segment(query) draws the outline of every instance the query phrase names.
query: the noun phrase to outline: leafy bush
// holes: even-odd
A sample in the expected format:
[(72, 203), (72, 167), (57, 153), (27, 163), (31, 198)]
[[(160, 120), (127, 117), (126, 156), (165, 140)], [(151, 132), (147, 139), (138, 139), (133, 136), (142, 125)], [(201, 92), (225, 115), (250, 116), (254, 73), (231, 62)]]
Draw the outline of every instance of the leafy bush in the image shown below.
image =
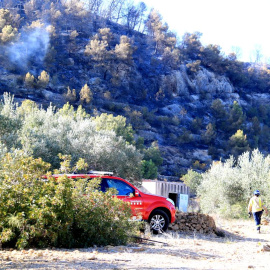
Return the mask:
[(199, 160), (195, 160), (192, 164), (192, 167), (197, 170), (205, 170), (206, 164), (205, 163), (201, 163)]
[(211, 109), (213, 116), (215, 119), (215, 123), (216, 127), (222, 129), (222, 130), (226, 130), (227, 128), (227, 123), (226, 123), (228, 116), (224, 105), (220, 99), (217, 99), (212, 102)]
[(200, 58), (201, 56), (202, 65), (220, 74), (224, 74), (224, 73), (226, 70), (227, 66), (227, 62), (225, 61), (224, 60), (223, 56), (221, 53), (221, 47), (217, 45), (213, 45), (211, 44), (207, 46), (202, 48)]
[(193, 138), (193, 137), (190, 130), (188, 130), (185, 128), (183, 128), (183, 133), (179, 136), (178, 137), (178, 142), (181, 144), (187, 144), (191, 142), (192, 142)]
[(216, 133), (215, 126), (211, 123), (209, 123), (206, 128), (206, 130), (202, 135), (203, 140), (206, 144), (210, 144), (214, 142), (216, 138)]
[(187, 174), (186, 174), (180, 179), (183, 180), (186, 185), (190, 187), (190, 191), (195, 194), (197, 193), (197, 190), (201, 183), (202, 179), (202, 175), (199, 173), (191, 169), (189, 170), (188, 170)]
[(152, 143), (151, 146), (144, 151), (144, 160), (148, 161), (152, 160), (153, 162), (156, 166), (160, 166), (162, 164), (163, 160), (163, 159), (161, 155), (159, 147), (157, 142), (156, 141)]
[(201, 130), (203, 126), (202, 122), (203, 122), (202, 118), (196, 117), (196, 118), (192, 120), (191, 127), (191, 131), (194, 133), (198, 134), (200, 130)]
[(120, 115), (119, 115), (115, 117), (111, 114), (108, 114), (104, 113), (100, 115), (93, 118), (91, 119), (95, 122), (97, 131), (102, 130), (114, 131), (118, 136), (122, 136), (127, 142), (132, 143), (134, 142), (134, 132), (131, 125), (126, 123), (126, 118)]
[(131, 181), (140, 181), (141, 175), (141, 162), (142, 156), (132, 143), (134, 139), (132, 127), (126, 124), (126, 120), (123, 116), (114, 117), (111, 115), (102, 114), (95, 118), (88, 115), (80, 105), (76, 111), (73, 106), (66, 103), (61, 110), (57, 110), (51, 106), (46, 109), (39, 109), (34, 102), (24, 101), (20, 107), (14, 103), (11, 96), (5, 95), (5, 99), (3, 104), (0, 108), (0, 127), (4, 128), (0, 131), (1, 141), (10, 149), (13, 147), (21, 147), (24, 151), (37, 158), (41, 157), (45, 161), (51, 164), (54, 168), (58, 168), (60, 163), (58, 156), (59, 153), (71, 155), (73, 161), (84, 158), (88, 164), (90, 169), (112, 171), (121, 177), (127, 178)]
[(0, 9), (0, 44), (5, 44), (13, 40), (17, 37), (18, 31), (16, 27), (15, 29), (15, 24), (14, 19), (9, 10), (5, 9)]
[(242, 126), (244, 122), (245, 118), (245, 116), (243, 112), (242, 108), (235, 100), (231, 108), (228, 116), (228, 120), (227, 124), (228, 126), (228, 130), (231, 131), (236, 132), (236, 130), (241, 129)]
[(162, 164), (163, 160), (163, 159), (161, 156), (160, 150), (158, 145), (157, 142), (153, 142), (149, 148), (143, 150), (144, 156), (142, 163), (142, 169), (141, 167), (142, 173), (142, 177), (146, 179), (153, 179), (157, 178), (158, 167)]
[(237, 130), (237, 132), (233, 135), (230, 137), (228, 145), (229, 145), (232, 154), (237, 157), (238, 155), (243, 153), (249, 150), (250, 150), (247, 139), (242, 130)]
[(252, 153), (246, 152), (239, 156), (237, 161), (232, 157), (225, 161), (224, 163), (218, 162), (213, 163), (209, 171), (208, 171), (202, 175), (202, 182), (198, 189), (198, 194), (200, 197), (201, 206), (204, 212), (217, 212), (224, 216), (230, 217), (234, 216), (236, 217), (243, 216), (246, 212), (248, 202), (253, 193), (254, 190), (259, 189), (266, 202), (270, 200), (270, 184), (269, 180), (270, 166), (270, 157), (269, 155), (265, 157), (258, 150), (254, 150)]
[(77, 99), (77, 94), (75, 89), (73, 89), (71, 90), (69, 86), (67, 89), (67, 93), (64, 94), (64, 96), (68, 103), (69, 102), (71, 103), (76, 101)]
[(13, 147), (17, 147), (19, 143), (18, 142), (18, 136), (17, 132), (21, 127), (22, 123), (21, 120), (16, 112), (17, 108), (17, 104), (14, 103), (14, 97), (9, 94), (5, 93), (4, 94), (4, 102), (1, 102), (0, 107), (0, 141), (9, 149)]
[(143, 160), (142, 163), (142, 174), (143, 178), (148, 179), (153, 179), (157, 178), (157, 168), (155, 164), (152, 160), (146, 161), (147, 160)]
[[(97, 190), (99, 179), (89, 181), (82, 179), (75, 182), (64, 175), (56, 179), (50, 176), (46, 181), (42, 180), (42, 176), (49, 168), (49, 164), (44, 162), (40, 159), (36, 159), (26, 156), (21, 150), (15, 150), (14, 152), (8, 153), (1, 159), (0, 182), (0, 245), (19, 248), (36, 247), (64, 247), (68, 248), (77, 247), (84, 247), (96, 245), (112, 245), (125, 244), (128, 240), (130, 235), (136, 228), (133, 223), (129, 221), (131, 214), (131, 210), (128, 204), (120, 200), (113, 196), (117, 191), (111, 190), (105, 193)], [(70, 165), (65, 163), (67, 167)]]

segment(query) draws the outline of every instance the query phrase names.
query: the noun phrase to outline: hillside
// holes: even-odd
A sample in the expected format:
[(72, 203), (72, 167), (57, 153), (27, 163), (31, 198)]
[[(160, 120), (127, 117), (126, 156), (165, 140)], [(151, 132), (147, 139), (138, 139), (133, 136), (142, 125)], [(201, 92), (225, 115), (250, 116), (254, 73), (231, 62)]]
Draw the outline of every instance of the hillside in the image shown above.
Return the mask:
[[(153, 10), (146, 18), (145, 10), (138, 6), (128, 6), (121, 11), (126, 19), (121, 21), (112, 16), (105, 16), (83, 6), (80, 1), (23, 1), (21, 6), (14, 6), (11, 1), (0, 1), (0, 44), (0, 95), (8, 92), (14, 95), (16, 101), (20, 102), (25, 99), (31, 99), (45, 108), (52, 104), (60, 109), (67, 101), (76, 108), (81, 104), (90, 115), (105, 113), (125, 116), (134, 129), (137, 148), (143, 142), (146, 147), (157, 141), (164, 162), (159, 167), (159, 174), (178, 178), (190, 168), (203, 172), (215, 160), (226, 158), (230, 155), (237, 156), (243, 152), (257, 148), (264, 152), (269, 153), (270, 126), (269, 122), (270, 114), (269, 100), (270, 74), (268, 67), (259, 63), (244, 63), (237, 60), (237, 56), (233, 53), (227, 56), (221, 54), (221, 48), (217, 45), (203, 46), (200, 41), (200, 33), (185, 34), (179, 42), (175, 36), (162, 21), (159, 14)], [(91, 91), (84, 97), (81, 90), (86, 84)], [(137, 10), (136, 16), (130, 10)]]

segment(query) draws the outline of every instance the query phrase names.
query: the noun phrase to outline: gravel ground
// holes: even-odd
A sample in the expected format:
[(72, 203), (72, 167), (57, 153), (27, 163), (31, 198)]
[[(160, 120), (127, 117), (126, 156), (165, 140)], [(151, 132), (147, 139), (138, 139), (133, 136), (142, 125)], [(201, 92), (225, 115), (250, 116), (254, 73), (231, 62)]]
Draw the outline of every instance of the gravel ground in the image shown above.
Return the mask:
[(207, 235), (180, 233), (169, 233), (158, 236), (151, 236), (150, 241), (144, 241), (140, 243), (126, 246), (93, 248), (72, 250), (56, 249), (50, 249), (38, 250), (34, 249), (24, 250), (0, 250), (0, 269), (93, 269), (199, 269), (265, 269), (269, 269), (270, 259), (270, 251), (265, 251), (264, 247), (270, 243), (270, 225), (263, 227), (261, 234), (257, 234), (252, 220), (244, 221), (216, 221), (217, 226), (225, 232), (225, 237), (218, 237), (215, 235)]

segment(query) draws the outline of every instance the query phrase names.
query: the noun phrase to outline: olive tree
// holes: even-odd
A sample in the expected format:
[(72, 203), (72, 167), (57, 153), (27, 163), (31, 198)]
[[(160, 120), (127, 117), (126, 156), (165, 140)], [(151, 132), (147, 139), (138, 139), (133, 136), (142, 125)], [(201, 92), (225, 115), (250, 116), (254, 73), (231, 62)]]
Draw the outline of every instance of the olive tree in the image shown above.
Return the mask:
[(270, 181), (269, 177), (270, 171), (270, 155), (265, 156), (257, 149), (252, 151), (252, 153), (248, 152), (243, 153), (236, 161), (232, 156), (224, 162), (214, 162), (209, 170), (203, 174), (201, 184), (198, 188), (198, 194), (200, 197), (201, 206), (204, 212), (216, 212), (226, 216), (235, 217), (242, 217), (246, 212), (247, 206), (249, 199), (252, 195), (254, 190), (259, 189), (264, 197), (266, 201), (270, 202)]
[(59, 153), (71, 156), (73, 162), (83, 157), (88, 164), (88, 169), (105, 170), (109, 170), (120, 176), (135, 182), (141, 180), (141, 164), (142, 156), (134, 145), (133, 129), (130, 125), (126, 124), (126, 119), (121, 116), (103, 115), (92, 117), (86, 113), (84, 109), (80, 105), (76, 110), (68, 103), (58, 110), (50, 105), (47, 109), (37, 107), (35, 102), (28, 100), (23, 101), (20, 106), (15, 103), (11, 95), (4, 94), (4, 100), (0, 107), (0, 141), (3, 147), (9, 150), (15, 147), (23, 149), (26, 154), (31, 155), (35, 158), (41, 158), (46, 162), (51, 163), (53, 169), (58, 168), (60, 163)]
[(18, 139), (19, 141), (18, 131), (21, 128), (22, 122), (17, 113), (18, 103), (17, 105), (14, 101), (14, 97), (8, 93), (4, 93), (3, 98), (3, 99), (0, 104), (0, 140), (7, 149), (11, 149), (13, 147), (17, 147), (19, 144)]
[(71, 155), (74, 161), (83, 157), (88, 164), (90, 169), (114, 171), (118, 176), (126, 177), (130, 180), (138, 181), (140, 178), (141, 155), (132, 144), (128, 143), (125, 138), (129, 138), (129, 126), (125, 132), (121, 123), (117, 124), (117, 121), (124, 121), (121, 117), (108, 122), (108, 125), (115, 122), (115, 131), (109, 127), (101, 129), (97, 118), (90, 118), (81, 107), (76, 111), (71, 105), (66, 105), (60, 110), (56, 111), (53, 107), (49, 107), (47, 110), (35, 108), (24, 115), (23, 125), (19, 132), (20, 141), (25, 152), (31, 154), (35, 157), (42, 157), (45, 161), (51, 163), (55, 169), (59, 166), (59, 153)]

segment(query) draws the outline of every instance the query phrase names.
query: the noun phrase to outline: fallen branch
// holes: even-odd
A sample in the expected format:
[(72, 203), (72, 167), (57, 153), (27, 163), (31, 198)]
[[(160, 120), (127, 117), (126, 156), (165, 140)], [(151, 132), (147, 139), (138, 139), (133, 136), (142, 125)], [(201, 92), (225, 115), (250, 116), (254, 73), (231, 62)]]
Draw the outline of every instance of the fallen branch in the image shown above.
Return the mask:
[(152, 240), (149, 239), (136, 236), (129, 236), (132, 238), (138, 239), (139, 240), (151, 242), (158, 243), (168, 246), (169, 246), (167, 243), (158, 241)]

